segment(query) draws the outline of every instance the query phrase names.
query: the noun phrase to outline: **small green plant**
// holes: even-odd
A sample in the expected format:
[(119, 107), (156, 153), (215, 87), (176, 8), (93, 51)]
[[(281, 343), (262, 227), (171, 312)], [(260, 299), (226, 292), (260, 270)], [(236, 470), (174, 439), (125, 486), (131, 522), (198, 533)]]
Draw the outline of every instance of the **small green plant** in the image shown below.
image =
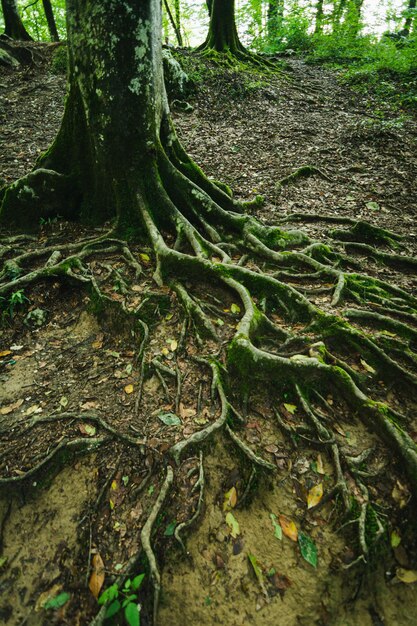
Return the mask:
[(25, 296), (23, 288), (12, 293), (9, 298), (0, 297), (0, 309), (2, 309), (2, 314), (3, 322), (7, 317), (13, 319), (14, 314), (16, 309), (17, 308), (31, 301)]
[(122, 588), (116, 583), (107, 588), (99, 597), (98, 604), (106, 606), (105, 620), (109, 620), (116, 617), (123, 611), (125, 620), (128, 626), (140, 626), (140, 615), (141, 605), (137, 602), (138, 598), (137, 593), (141, 586), (145, 577), (144, 572), (132, 579), (128, 578), (124, 583)]

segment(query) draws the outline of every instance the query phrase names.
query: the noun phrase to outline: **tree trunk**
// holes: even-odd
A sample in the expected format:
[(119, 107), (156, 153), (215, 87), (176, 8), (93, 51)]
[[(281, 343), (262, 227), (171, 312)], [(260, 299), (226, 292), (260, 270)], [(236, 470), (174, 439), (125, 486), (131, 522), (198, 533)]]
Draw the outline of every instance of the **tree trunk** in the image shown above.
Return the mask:
[(40, 158), (34, 171), (8, 190), (2, 204), (2, 219), (26, 227), (36, 219), (21, 206), (32, 212), (37, 198), (43, 197), (38, 210), (98, 224), (117, 216), (121, 229), (140, 229), (139, 206), (158, 206), (161, 220), (165, 209), (172, 206), (168, 193), (163, 187), (161, 168), (167, 173), (167, 188), (179, 176), (179, 186), (186, 185), (179, 172), (183, 172), (214, 198), (230, 206), (234, 203), (220, 188), (209, 181), (181, 148), (172, 125), (163, 79), (161, 30), (161, 9), (159, 0), (126, 0), (122, 5), (108, 1), (98, 4), (93, 0), (67, 0), (67, 18), (69, 73), (68, 93), (62, 125), (56, 139), (48, 151)]
[(322, 33), (323, 23), (323, 0), (318, 0), (317, 2), (316, 9), (315, 28), (314, 33), (316, 34), (320, 34)]
[(279, 31), (282, 27), (284, 7), (283, 0), (270, 0), (268, 5), (267, 22), (267, 31), (268, 37), (272, 42), (276, 39)]
[(28, 41), (32, 41), (32, 38), (26, 30), (21, 19), (18, 9), (16, 0), (1, 0), (1, 4), (2, 8), (5, 25), (5, 29), (4, 34), (14, 40)]
[[(410, 34), (410, 30), (414, 19), (414, 17), (410, 16), (408, 16), (405, 21), (403, 30), (402, 32), (404, 36), (408, 36)], [(415, 9), (416, 7), (416, 0), (409, 0), (408, 9)]]
[(49, 33), (52, 41), (59, 42), (59, 37), (54, 16), (52, 6), (50, 0), (42, 0), (44, 11), (48, 26)]
[(211, 16), (213, 1), (214, 0), (206, 0), (207, 9), (208, 9), (209, 16)]
[(245, 49), (241, 43), (238, 36), (235, 19), (235, 0), (212, 0), (211, 16), (208, 35), (204, 44), (198, 50), (214, 50), (217, 52), (230, 52), (234, 54), (241, 52), (246, 53)]
[(164, 5), (170, 22), (173, 29), (174, 30), (177, 41), (179, 47), (183, 47), (183, 43), (182, 36), (180, 26), (180, 22), (177, 22), (174, 18), (168, 2), (167, 0), (164, 0)]

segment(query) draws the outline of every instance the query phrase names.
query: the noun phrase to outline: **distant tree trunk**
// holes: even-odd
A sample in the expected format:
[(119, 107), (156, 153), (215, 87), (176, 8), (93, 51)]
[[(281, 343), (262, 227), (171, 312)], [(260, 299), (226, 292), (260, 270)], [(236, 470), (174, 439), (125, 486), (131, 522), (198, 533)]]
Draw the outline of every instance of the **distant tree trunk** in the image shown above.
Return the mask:
[(207, 9), (208, 9), (209, 16), (211, 16), (212, 10), (213, 0), (206, 0)]
[(284, 4), (283, 0), (269, 0), (268, 6), (267, 21), (267, 31), (268, 37), (271, 41), (275, 40), (281, 27), (283, 22)]
[(52, 41), (59, 42), (59, 37), (54, 16), (52, 6), (50, 0), (42, 0), (45, 15), (47, 22), (50, 35)]
[(317, 34), (321, 34), (323, 29), (323, 0), (318, 0), (316, 6), (315, 28), (314, 33)]
[(332, 16), (333, 31), (337, 31), (340, 26), (342, 16), (345, 10), (346, 6), (346, 0), (335, 0), (333, 13)]
[(5, 25), (5, 29), (4, 34), (14, 40), (28, 41), (32, 41), (32, 38), (26, 30), (21, 19), (18, 9), (16, 0), (1, 0), (1, 4), (2, 8)]
[(362, 8), (364, 0), (353, 0), (351, 9), (350, 18), (349, 29), (351, 34), (356, 37), (358, 35), (361, 28), (361, 18)]
[[(411, 26), (413, 22), (414, 18), (413, 16), (408, 16), (406, 19), (403, 30), (402, 32), (404, 36), (408, 36), (410, 33)], [(408, 9), (415, 9), (416, 7), (416, 0), (409, 0)]]
[(238, 36), (235, 19), (235, 0), (212, 0), (212, 5), (211, 16), (208, 34), (205, 43), (197, 50), (214, 50), (218, 52), (230, 52), (234, 54), (240, 53), (247, 54), (245, 48), (241, 43)]
[[(175, 33), (175, 34), (179, 48), (183, 46), (183, 42), (182, 37), (180, 26), (180, 21), (176, 21), (174, 18), (171, 10), (167, 0), (164, 0), (164, 5), (172, 27)], [(176, 14), (179, 20), (180, 13), (179, 10), (179, 2), (176, 0), (175, 5)], [(178, 8), (178, 13), (176, 12)]]

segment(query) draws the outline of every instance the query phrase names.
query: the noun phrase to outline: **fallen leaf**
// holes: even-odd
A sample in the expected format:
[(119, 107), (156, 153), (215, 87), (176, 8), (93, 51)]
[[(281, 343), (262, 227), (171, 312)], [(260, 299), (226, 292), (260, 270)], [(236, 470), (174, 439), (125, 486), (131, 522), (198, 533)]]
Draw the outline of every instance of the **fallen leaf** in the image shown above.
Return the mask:
[(233, 485), (232, 488), (227, 492), (226, 492), (223, 505), (223, 511), (228, 511), (236, 506), (237, 502), (237, 491), (236, 489)]
[(71, 597), (69, 593), (67, 592), (62, 592), (53, 598), (49, 599), (43, 606), (44, 610), (47, 610), (60, 608), (66, 604), (70, 598)]
[(98, 553), (93, 556), (92, 562), (92, 566), (93, 570), (89, 582), (89, 588), (94, 597), (97, 599), (99, 595), (101, 589), (104, 583), (105, 577), (105, 570), (103, 561), (99, 553)]
[(240, 527), (238, 522), (235, 518), (231, 512), (228, 512), (226, 516), (226, 522), (230, 529), (232, 538), (236, 538), (240, 533)]
[(88, 401), (84, 403), (83, 403), (80, 408), (84, 410), (87, 410), (96, 409), (99, 407), (99, 403), (96, 401)]
[(169, 352), (168, 348), (164, 347), (163, 349), (162, 347), (161, 353), (165, 356), (166, 356), (170, 353)]
[(178, 344), (176, 340), (172, 340), (170, 343), (170, 350), (173, 352), (177, 350)]
[(304, 533), (300, 532), (298, 538), (300, 549), (301, 554), (305, 560), (315, 568), (317, 567), (317, 548), (313, 540)]
[(295, 542), (298, 540), (298, 531), (296, 526), (294, 522), (285, 516), (283, 515), (279, 515), (279, 522), (283, 532), (285, 536)]
[(366, 207), (371, 210), (373, 211), (377, 211), (380, 210), (380, 206), (377, 202), (373, 201), (370, 201), (366, 203)]
[(256, 577), (263, 592), (266, 593), (266, 591), (263, 574), (261, 569), (258, 564), (257, 560), (255, 556), (251, 554), (248, 554), (248, 558)]
[(140, 253), (140, 257), (143, 262), (148, 263), (150, 262), (150, 258), (148, 254), (144, 253)]
[(417, 582), (417, 571), (415, 570), (409, 570), (401, 568), (397, 568), (396, 573), (396, 577), (402, 582), (407, 584), (411, 584)]
[(237, 304), (233, 303), (232, 304), (230, 307), (230, 310), (232, 314), (239, 314), (241, 310), (240, 308)]
[(277, 539), (282, 540), (282, 529), (279, 523), (277, 522), (277, 518), (275, 514), (271, 513), (270, 516), (274, 529), (274, 534)]
[(284, 405), (283, 405), (288, 412), (292, 415), (296, 412), (297, 408), (297, 406), (292, 404), (284, 403)]
[(27, 409), (25, 413), (26, 416), (32, 415), (34, 414), (41, 413), (43, 409), (39, 406), (37, 405), (33, 405)]
[(0, 415), (4, 415), (8, 414), (17, 409), (23, 404), (24, 401), (25, 400), (21, 399), (11, 404), (0, 408)]
[(182, 419), (184, 419), (195, 416), (196, 414), (196, 410), (192, 408), (185, 408), (183, 403), (181, 402), (180, 401), (179, 408), (179, 412)]
[(363, 359), (360, 359), (360, 362), (367, 372), (374, 374), (376, 373), (376, 370)]
[(85, 424), (81, 423), (80, 425), (79, 423), (79, 429), (81, 433), (90, 437), (95, 435), (96, 433), (96, 427), (89, 424)]
[(158, 417), (164, 424), (168, 426), (172, 426), (181, 425), (182, 423), (180, 417), (173, 413), (159, 413)]
[(394, 548), (398, 547), (400, 545), (401, 541), (401, 537), (397, 531), (395, 530), (394, 529), (391, 533), (390, 540), (391, 546)]
[(130, 394), (133, 393), (134, 389), (134, 386), (131, 384), (130, 384), (126, 386), (125, 385), (124, 390), (126, 394)]
[(68, 406), (69, 401), (67, 397), (63, 396), (64, 397), (61, 397), (59, 404), (64, 408)]
[(8, 356), (9, 355), (13, 353), (9, 350), (5, 350), (5, 351), (0, 352), (0, 357)]
[(307, 500), (307, 508), (309, 509), (317, 505), (321, 500), (323, 496), (323, 484), (321, 483), (317, 485), (316, 485), (309, 490)]

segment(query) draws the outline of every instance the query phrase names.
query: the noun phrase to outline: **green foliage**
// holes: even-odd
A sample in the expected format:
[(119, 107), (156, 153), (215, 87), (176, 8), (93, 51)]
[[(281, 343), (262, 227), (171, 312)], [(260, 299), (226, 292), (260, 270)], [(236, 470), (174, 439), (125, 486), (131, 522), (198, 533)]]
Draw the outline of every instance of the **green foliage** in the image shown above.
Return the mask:
[[(107, 623), (114, 623), (112, 618), (120, 616), (123, 610), (125, 622), (129, 626), (140, 626), (140, 605), (137, 601), (138, 597), (137, 593), (141, 586), (145, 577), (144, 572), (132, 579), (126, 579), (122, 588), (116, 583), (107, 588), (100, 596), (98, 600), (99, 605), (106, 606), (105, 620), (110, 621)], [(117, 623), (121, 623), (118, 619)]]
[(21, 307), (31, 301), (25, 296), (23, 288), (12, 293), (9, 298), (0, 297), (0, 308), (2, 321), (5, 322), (9, 318), (10, 320), (13, 319), (16, 309)]
[(70, 598), (70, 594), (66, 592), (62, 592), (53, 598), (49, 599), (45, 604), (43, 608), (46, 610), (56, 609), (60, 608), (66, 604)]

